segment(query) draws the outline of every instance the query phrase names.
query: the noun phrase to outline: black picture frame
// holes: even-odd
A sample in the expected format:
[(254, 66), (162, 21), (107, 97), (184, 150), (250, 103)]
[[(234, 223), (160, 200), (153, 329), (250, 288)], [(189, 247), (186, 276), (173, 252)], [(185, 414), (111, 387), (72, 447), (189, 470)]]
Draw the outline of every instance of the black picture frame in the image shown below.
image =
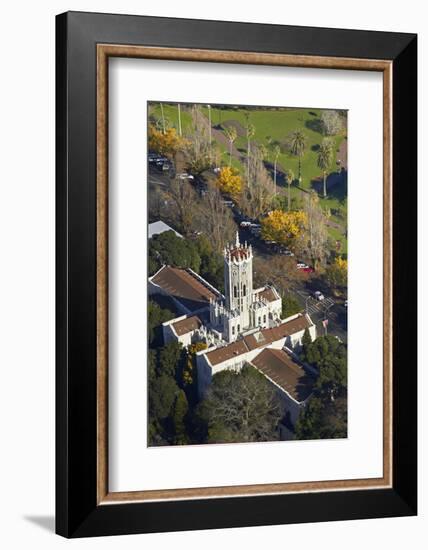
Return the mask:
[[(417, 35), (410, 34), (134, 16), (69, 12), (56, 18), (56, 320), (56, 533), (66, 537), (76, 537), (342, 520), (415, 515), (417, 511), (417, 354), (416, 350), (417, 302), (416, 288), (417, 222)], [(97, 169), (96, 116), (96, 46), (101, 43), (215, 50), (341, 57), (371, 60), (390, 60), (392, 64), (393, 192), (392, 196), (393, 302), (392, 320), (393, 326), (393, 480), (391, 488), (334, 491), (174, 501), (97, 504), (97, 446), (96, 301), (96, 173)], [(404, 185), (407, 193), (400, 192)]]

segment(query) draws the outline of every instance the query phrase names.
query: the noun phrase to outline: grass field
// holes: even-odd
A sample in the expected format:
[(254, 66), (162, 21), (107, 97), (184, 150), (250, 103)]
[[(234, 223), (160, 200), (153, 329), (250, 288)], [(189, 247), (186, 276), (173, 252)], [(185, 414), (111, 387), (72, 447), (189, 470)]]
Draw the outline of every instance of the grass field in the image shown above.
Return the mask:
[[(291, 169), (297, 179), (298, 171), (298, 159), (287, 150), (286, 144), (289, 134), (297, 129), (303, 130), (307, 138), (306, 152), (302, 158), (302, 181), (299, 187), (291, 186), (291, 197), (297, 199), (301, 198), (302, 193), (313, 188), (320, 189), (322, 172), (317, 165), (317, 149), (323, 138), (320, 126), (321, 109), (298, 109), (288, 108), (266, 109), (226, 108), (221, 109), (212, 104), (211, 109), (211, 121), (214, 129), (223, 133), (225, 127), (229, 124), (233, 124), (237, 130), (238, 136), (234, 144), (239, 153), (245, 158), (247, 146), (245, 127), (248, 121), (255, 127), (255, 134), (251, 141), (268, 146), (270, 141), (278, 142), (281, 148), (281, 153), (278, 159), (278, 167), (279, 171)], [(332, 221), (338, 223), (342, 227), (343, 231), (333, 227), (329, 227), (328, 231), (331, 238), (342, 242), (342, 251), (345, 252), (347, 247), (345, 234), (346, 226), (347, 190), (341, 182), (332, 187), (327, 198), (319, 198), (323, 208), (333, 210)], [(176, 105), (163, 104), (164, 114), (168, 124), (178, 128), (178, 109)], [(188, 107), (183, 104), (181, 108), (181, 121), (183, 134), (191, 132), (192, 119)], [(334, 137), (334, 154), (330, 169), (333, 175), (337, 170), (337, 154), (346, 134), (345, 130), (342, 134)], [(229, 161), (227, 141), (216, 139), (217, 145), (222, 153), (223, 163), (227, 165)], [(161, 118), (161, 105), (154, 102), (151, 106), (151, 112), (156, 118)], [(244, 172), (244, 164), (234, 155), (232, 162), (234, 167)], [(278, 193), (287, 194), (287, 189), (282, 179), (278, 177)], [(334, 211), (340, 208), (344, 211), (345, 216), (340, 218), (334, 215)], [(202, 104), (202, 110), (208, 119), (208, 107)], [(271, 163), (273, 159), (268, 157), (267, 161)], [(212, 132), (214, 140), (216, 132)]]

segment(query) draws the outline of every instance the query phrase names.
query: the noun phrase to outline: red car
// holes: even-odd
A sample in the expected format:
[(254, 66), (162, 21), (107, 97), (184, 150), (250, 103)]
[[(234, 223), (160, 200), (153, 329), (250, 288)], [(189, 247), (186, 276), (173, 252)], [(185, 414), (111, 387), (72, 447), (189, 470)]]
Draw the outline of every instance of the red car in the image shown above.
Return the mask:
[(313, 268), (309, 266), (306, 267), (301, 270), (307, 273), (313, 273), (315, 272), (314, 268)]

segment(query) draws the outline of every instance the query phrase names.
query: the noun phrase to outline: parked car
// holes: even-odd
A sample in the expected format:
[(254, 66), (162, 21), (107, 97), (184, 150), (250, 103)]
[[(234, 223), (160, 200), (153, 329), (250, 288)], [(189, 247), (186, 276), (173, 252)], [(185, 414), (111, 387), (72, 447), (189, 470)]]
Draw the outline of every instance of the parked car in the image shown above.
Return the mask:
[(278, 253), (281, 255), (290, 256), (288, 257), (292, 257), (295, 255), (287, 248), (282, 246), (280, 247), (279, 248)]
[(307, 273), (314, 273), (315, 271), (313, 267), (307, 266), (301, 270)]
[[(168, 159), (165, 157), (158, 157), (155, 162), (156, 167), (160, 170), (163, 170), (164, 165), (167, 164), (169, 165), (169, 159)], [(169, 170), (169, 167), (168, 168)]]
[(188, 172), (185, 172), (178, 174), (176, 177), (181, 180), (194, 180), (194, 176), (190, 174), (186, 173)]
[(348, 300), (345, 300), (344, 305), (345, 308), (348, 308)]
[(309, 267), (308, 265), (302, 262), (298, 262), (296, 265), (297, 269), (303, 269)]
[(321, 301), (323, 301), (325, 298), (323, 294), (319, 291), (315, 291), (313, 294), (313, 296), (316, 300)]
[(156, 153), (149, 153), (148, 156), (148, 160), (150, 164), (153, 164), (157, 162), (157, 161), (160, 157), (160, 155)]
[(251, 226), (251, 222), (247, 221), (243, 221), (240, 223), (240, 227), (243, 228), (249, 228)]
[(228, 207), (233, 208), (234, 204), (233, 201), (229, 200), (223, 200), (223, 204)]

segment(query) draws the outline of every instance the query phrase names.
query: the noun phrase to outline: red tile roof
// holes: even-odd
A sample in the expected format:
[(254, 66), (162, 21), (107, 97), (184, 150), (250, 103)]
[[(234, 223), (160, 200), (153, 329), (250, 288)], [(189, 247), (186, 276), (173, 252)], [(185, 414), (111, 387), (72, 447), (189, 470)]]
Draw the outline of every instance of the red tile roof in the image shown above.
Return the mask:
[(212, 365), (216, 365), (228, 360), (232, 358), (247, 353), (248, 349), (243, 340), (239, 340), (226, 346), (219, 348), (207, 353), (206, 355)]
[(198, 329), (202, 324), (202, 323), (198, 316), (192, 316), (185, 319), (176, 322), (172, 324), (177, 335), (180, 336), (186, 334), (190, 332)]
[(270, 288), (267, 288), (262, 291), (256, 294), (256, 298), (259, 299), (263, 299), (268, 302), (270, 302), (274, 301), (278, 299), (274, 291)]
[(306, 316), (300, 314), (300, 316), (276, 327), (267, 329), (263, 329), (257, 333), (244, 337), (247, 347), (251, 350), (268, 345), (268, 344), (302, 331), (311, 326)]
[(210, 298), (218, 298), (212, 289), (206, 286), (190, 272), (184, 269), (169, 266), (165, 266), (153, 276), (151, 280), (154, 284), (158, 285), (170, 295), (179, 301), (191, 311), (195, 311), (209, 304)]
[(294, 319), (277, 327), (269, 329), (264, 329), (256, 333), (246, 336), (242, 339), (207, 353), (207, 357), (212, 365), (216, 365), (235, 357), (243, 354), (260, 347), (264, 347), (274, 342), (282, 339), (301, 331), (310, 326), (311, 326), (306, 316), (302, 315)]
[(255, 367), (289, 394), (298, 402), (304, 401), (312, 392), (314, 380), (300, 365), (293, 360), (291, 356), (284, 351), (269, 348), (262, 351), (252, 362)]

